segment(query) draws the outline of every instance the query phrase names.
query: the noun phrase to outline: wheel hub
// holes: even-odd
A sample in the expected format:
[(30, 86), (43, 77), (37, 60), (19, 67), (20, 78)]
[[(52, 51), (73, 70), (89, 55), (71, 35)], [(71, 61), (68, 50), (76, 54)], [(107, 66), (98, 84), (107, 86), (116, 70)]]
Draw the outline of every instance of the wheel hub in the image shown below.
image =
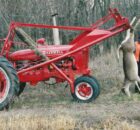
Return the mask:
[(84, 83), (80, 85), (78, 89), (78, 91), (79, 95), (83, 97), (87, 97), (90, 96), (91, 92), (91, 88), (88, 84)]
[(0, 103), (4, 101), (6, 99), (9, 89), (10, 86), (10, 82), (8, 77), (5, 71), (6, 70), (2, 70), (4, 69), (0, 67)]
[(4, 94), (5, 94), (6, 86), (6, 77), (4, 73), (3, 73), (1, 69), (0, 70), (0, 99), (3, 98)]

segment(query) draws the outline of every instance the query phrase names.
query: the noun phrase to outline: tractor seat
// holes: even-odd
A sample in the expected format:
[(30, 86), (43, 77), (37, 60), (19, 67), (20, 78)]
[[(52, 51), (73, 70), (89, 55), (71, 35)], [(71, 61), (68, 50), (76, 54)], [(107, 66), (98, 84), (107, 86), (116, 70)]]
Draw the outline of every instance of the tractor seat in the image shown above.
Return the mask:
[(47, 44), (45, 38), (39, 38), (39, 40), (38, 38), (36, 42), (39, 43), (37, 44), (43, 45)]

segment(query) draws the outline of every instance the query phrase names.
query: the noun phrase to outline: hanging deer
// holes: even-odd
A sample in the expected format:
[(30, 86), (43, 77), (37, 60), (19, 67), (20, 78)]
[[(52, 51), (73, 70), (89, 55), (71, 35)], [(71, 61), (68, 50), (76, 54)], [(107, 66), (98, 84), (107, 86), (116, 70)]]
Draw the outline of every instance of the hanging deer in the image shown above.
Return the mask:
[(136, 60), (134, 55), (135, 47), (134, 36), (134, 32), (136, 28), (137, 27), (139, 22), (137, 22), (137, 23), (134, 27), (132, 26), (136, 19), (136, 17), (135, 17), (130, 24), (132, 27), (128, 30), (127, 31), (126, 37), (125, 38), (122, 42), (120, 46), (118, 47), (117, 54), (119, 60), (119, 51), (121, 50), (123, 53), (123, 63), (124, 77), (124, 81), (122, 91), (123, 92), (128, 96), (130, 97), (131, 96), (130, 91), (129, 89), (132, 83), (135, 83), (139, 91), (140, 91), (140, 89), (138, 83), (140, 83), (140, 79), (138, 75), (138, 68)]

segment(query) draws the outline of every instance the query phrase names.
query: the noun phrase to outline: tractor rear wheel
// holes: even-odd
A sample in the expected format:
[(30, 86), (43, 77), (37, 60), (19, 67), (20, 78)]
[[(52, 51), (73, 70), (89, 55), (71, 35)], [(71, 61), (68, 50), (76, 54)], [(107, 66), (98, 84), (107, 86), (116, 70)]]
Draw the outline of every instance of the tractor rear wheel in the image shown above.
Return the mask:
[(5, 58), (4, 57), (0, 57), (0, 110), (4, 109), (7, 106), (12, 102), (12, 100), (17, 93), (18, 93), (19, 89), (19, 81), (15, 70), (11, 63)]
[(26, 86), (26, 82), (21, 82), (20, 81), (19, 90), (17, 94), (17, 96), (20, 96), (23, 92)]
[(87, 103), (92, 101), (93, 100), (97, 98), (100, 92), (100, 88), (99, 84), (95, 78), (88, 76), (82, 76), (76, 79), (74, 84), (75, 90), (75, 91), (72, 95), (75, 100), (79, 102), (83, 102)]

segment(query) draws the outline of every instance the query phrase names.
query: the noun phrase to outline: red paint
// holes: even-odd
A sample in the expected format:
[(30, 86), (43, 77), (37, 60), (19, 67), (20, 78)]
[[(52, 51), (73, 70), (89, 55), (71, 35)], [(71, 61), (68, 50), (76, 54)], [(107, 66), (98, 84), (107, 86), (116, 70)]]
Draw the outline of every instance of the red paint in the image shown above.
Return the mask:
[[(90, 73), (90, 69), (88, 68), (89, 56), (89, 48), (94, 45), (106, 39), (126, 30), (131, 27), (130, 26), (127, 18), (121, 16), (117, 10), (118, 9), (109, 9), (109, 14), (106, 16), (100, 19), (89, 27), (59, 26), (46, 25), (42, 24), (32, 24), (15, 22), (11, 22), (8, 34), (4, 41), (4, 45), (2, 49), (1, 54), (11, 61), (15, 66), (16, 68), (17, 64), (17, 61), (25, 61), (28, 63), (22, 64), (25, 66), (23, 68), (17, 71), (18, 76), (20, 81), (23, 82), (30, 82), (31, 84), (35, 84), (41, 81), (47, 80), (52, 77), (56, 79), (56, 82), (64, 81), (68, 81), (70, 85), (71, 89), (71, 92), (74, 93), (74, 80), (76, 75), (89, 75)], [(49, 57), (50, 60), (40, 62), (41, 58), (36, 55), (33, 50), (27, 49), (18, 51), (11, 53), (10, 54), (10, 49), (12, 45), (14, 40), (15, 34), (14, 30), (16, 27), (20, 27), (41, 28), (45, 28), (50, 29), (55, 28), (69, 30), (82, 31), (81, 34), (74, 39), (67, 45), (57, 45), (59, 46), (51, 45), (44, 45), (38, 46), (38, 49), (44, 54)], [(107, 22), (112, 19), (114, 19), (114, 24), (113, 26), (108, 28), (109, 29), (102, 29), (101, 26)], [(37, 41), (41, 44), (45, 42), (44, 39)], [(34, 64), (32, 63), (37, 61), (40, 63)], [(88, 88), (87, 89), (87, 91), (91, 91)], [(83, 92), (86, 90), (82, 90)]]

